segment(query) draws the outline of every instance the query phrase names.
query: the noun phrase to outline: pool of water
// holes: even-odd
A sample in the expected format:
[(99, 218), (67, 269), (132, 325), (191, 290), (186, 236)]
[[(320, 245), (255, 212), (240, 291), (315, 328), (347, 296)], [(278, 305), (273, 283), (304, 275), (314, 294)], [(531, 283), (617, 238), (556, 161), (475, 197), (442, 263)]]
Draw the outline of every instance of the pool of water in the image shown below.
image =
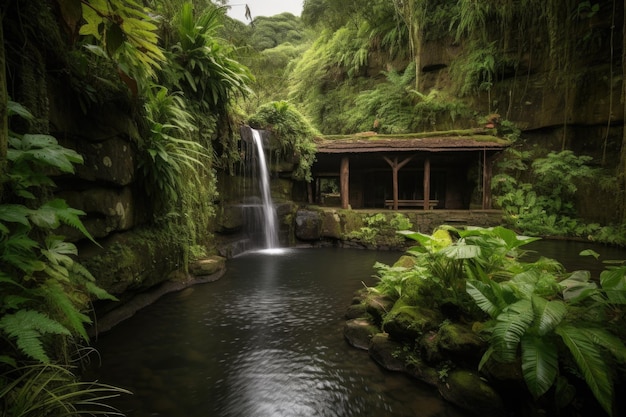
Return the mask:
[(394, 263), (400, 253), (326, 248), (321, 249), (292, 249), (277, 253), (249, 253), (228, 261), (226, 274), (218, 281), (193, 287), (165, 297), (98, 338), (94, 345), (100, 353), (101, 366), (94, 371), (99, 380), (129, 389), (134, 395), (122, 397), (115, 405), (129, 416), (216, 417), (358, 416), (363, 417), (464, 417), (458, 409), (442, 400), (434, 389), (401, 374), (385, 371), (373, 362), (366, 352), (352, 348), (343, 339), (343, 315), (355, 291), (365, 284), (375, 284), (373, 265), (376, 261)]
[[(99, 380), (129, 389), (135, 394), (120, 398), (115, 405), (129, 416), (218, 417), (358, 416), (363, 417), (461, 417), (467, 415), (441, 399), (435, 390), (404, 375), (383, 370), (370, 359), (367, 353), (350, 347), (343, 339), (343, 314), (357, 288), (375, 283), (373, 265), (377, 260), (391, 265), (401, 253), (324, 248), (320, 249), (293, 249), (245, 254), (227, 262), (227, 272), (219, 281), (195, 286), (174, 294), (169, 294), (97, 339), (95, 346), (100, 353), (101, 366), (92, 372)], [(587, 269), (597, 278), (604, 266), (601, 261), (577, 255), (589, 247), (602, 254), (602, 259), (626, 259), (626, 250), (577, 242), (541, 241), (528, 245), (530, 261), (541, 255), (560, 260), (568, 270)]]

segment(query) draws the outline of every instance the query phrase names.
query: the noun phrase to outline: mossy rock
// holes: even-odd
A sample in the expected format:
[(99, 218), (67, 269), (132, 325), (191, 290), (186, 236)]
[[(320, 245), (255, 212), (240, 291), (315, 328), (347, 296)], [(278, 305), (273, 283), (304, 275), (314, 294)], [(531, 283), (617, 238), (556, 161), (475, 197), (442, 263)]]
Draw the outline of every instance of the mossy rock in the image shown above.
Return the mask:
[(457, 370), (452, 372), (445, 380), (439, 383), (439, 391), (444, 399), (473, 414), (478, 416), (499, 417), (505, 415), (504, 406), (502, 399), (495, 389), (481, 379), (477, 373), (464, 370)]
[(400, 343), (390, 339), (388, 334), (384, 333), (379, 333), (372, 336), (368, 351), (371, 358), (384, 368), (391, 371), (405, 371), (405, 362), (401, 353), (403, 352), (403, 345)]
[(418, 346), (421, 353), (422, 358), (429, 363), (437, 363), (446, 360), (439, 348), (438, 341), (439, 343), (439, 334), (435, 331), (429, 331), (423, 334), (418, 343)]
[(163, 228), (145, 228), (133, 230), (129, 232), (116, 234), (101, 242), (102, 248), (90, 247), (81, 248), (80, 255), (80, 261), (94, 276), (98, 285), (110, 293), (118, 296), (123, 294), (143, 291), (168, 279), (169, 274), (184, 265), (184, 253), (182, 243), (172, 238), (172, 232)]
[(378, 294), (369, 294), (364, 301), (366, 307), (366, 311), (373, 317), (376, 324), (381, 325), (383, 321), (384, 316), (393, 308), (395, 301), (390, 297), (386, 295)]
[(310, 210), (298, 210), (296, 214), (295, 223), (295, 236), (301, 240), (308, 241), (319, 240), (321, 236), (322, 220), (319, 212)]
[(199, 259), (195, 261), (189, 265), (189, 272), (193, 275), (201, 277), (204, 276), (212, 275), (223, 270), (225, 268), (225, 264), (226, 258), (219, 256), (210, 256), (210, 257)]
[(384, 330), (395, 340), (413, 343), (426, 331), (437, 328), (442, 320), (440, 314), (433, 310), (419, 306), (407, 305), (400, 299), (385, 317), (383, 325)]
[(368, 350), (372, 337), (380, 331), (378, 327), (366, 318), (359, 318), (355, 319), (349, 320), (345, 323), (343, 333), (344, 337), (351, 346), (364, 350)]
[(348, 234), (352, 232), (360, 230), (364, 225), (363, 215), (359, 213), (349, 210), (339, 210), (338, 213), (341, 219), (344, 236), (344, 240)]
[(422, 359), (411, 356), (412, 357), (405, 358), (405, 370), (406, 374), (414, 378), (426, 383), (431, 386), (436, 387), (440, 380), (438, 371), (434, 368), (425, 363)]
[(464, 360), (477, 361), (481, 358), (487, 347), (487, 343), (476, 333), (471, 330), (468, 326), (456, 323), (446, 323), (439, 328), (437, 344), (440, 350), (451, 356), (458, 360)]
[(321, 233), (322, 237), (337, 239), (340, 239), (342, 235), (341, 219), (337, 213), (333, 211), (328, 212), (322, 212), (322, 220)]
[(414, 267), (416, 264), (416, 258), (413, 256), (407, 255), (403, 255), (394, 263), (393, 267), (401, 267), (409, 269)]
[(366, 306), (363, 302), (358, 304), (353, 304), (351, 305), (346, 309), (345, 316), (346, 319), (354, 319), (366, 316), (368, 315)]

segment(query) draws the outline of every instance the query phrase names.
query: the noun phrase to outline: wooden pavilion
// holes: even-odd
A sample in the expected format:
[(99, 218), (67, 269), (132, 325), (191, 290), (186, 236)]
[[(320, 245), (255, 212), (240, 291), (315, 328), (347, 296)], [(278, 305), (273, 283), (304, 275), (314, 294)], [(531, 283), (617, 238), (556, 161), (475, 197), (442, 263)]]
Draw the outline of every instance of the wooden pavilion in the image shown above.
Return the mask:
[[(437, 209), (450, 209), (491, 208), (491, 184), (493, 157), (509, 146), (509, 142), (493, 135), (495, 131), (484, 129), (400, 135), (379, 135), (372, 132), (350, 136), (325, 136), (317, 139), (317, 159), (311, 168), (314, 179), (310, 192), (310, 202), (329, 205), (339, 205), (343, 208), (387, 208), (396, 210), (411, 207), (424, 210)], [(334, 196), (334, 203), (328, 203)]]

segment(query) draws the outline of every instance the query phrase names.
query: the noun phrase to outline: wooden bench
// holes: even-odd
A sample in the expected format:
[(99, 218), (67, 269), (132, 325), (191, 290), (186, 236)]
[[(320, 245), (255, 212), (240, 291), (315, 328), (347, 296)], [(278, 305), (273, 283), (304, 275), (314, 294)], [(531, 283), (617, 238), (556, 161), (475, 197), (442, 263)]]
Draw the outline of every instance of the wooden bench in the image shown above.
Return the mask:
[[(424, 207), (424, 200), (402, 199), (398, 199), (398, 208), (403, 207)], [(385, 200), (385, 208), (390, 209), (394, 207), (394, 199), (387, 200)], [(429, 200), (429, 209), (433, 209), (434, 207), (438, 205), (439, 201), (437, 200)]]

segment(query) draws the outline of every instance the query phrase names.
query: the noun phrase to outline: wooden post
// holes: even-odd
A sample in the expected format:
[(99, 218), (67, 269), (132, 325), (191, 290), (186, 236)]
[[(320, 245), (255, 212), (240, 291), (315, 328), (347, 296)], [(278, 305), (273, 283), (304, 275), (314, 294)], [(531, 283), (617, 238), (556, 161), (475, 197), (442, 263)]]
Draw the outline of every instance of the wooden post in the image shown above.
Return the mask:
[(483, 182), (482, 180), (483, 190), (482, 209), (491, 209), (492, 199), (491, 188), (492, 166), (492, 157), (487, 157), (486, 150), (483, 150)]
[(424, 210), (430, 210), (430, 170), (431, 168), (430, 159), (427, 157), (424, 162), (424, 181), (423, 185), (424, 193), (424, 204), (423, 206)]
[(403, 162), (398, 163), (398, 159), (396, 156), (393, 161), (386, 157), (383, 157), (386, 162), (391, 166), (392, 170), (393, 192), (393, 209), (398, 210), (399, 189), (398, 188), (398, 174), (399, 170), (409, 162), (414, 156), (410, 156), (402, 161)]
[(341, 160), (340, 173), (340, 186), (341, 206), (343, 210), (349, 208), (349, 158), (344, 156)]

